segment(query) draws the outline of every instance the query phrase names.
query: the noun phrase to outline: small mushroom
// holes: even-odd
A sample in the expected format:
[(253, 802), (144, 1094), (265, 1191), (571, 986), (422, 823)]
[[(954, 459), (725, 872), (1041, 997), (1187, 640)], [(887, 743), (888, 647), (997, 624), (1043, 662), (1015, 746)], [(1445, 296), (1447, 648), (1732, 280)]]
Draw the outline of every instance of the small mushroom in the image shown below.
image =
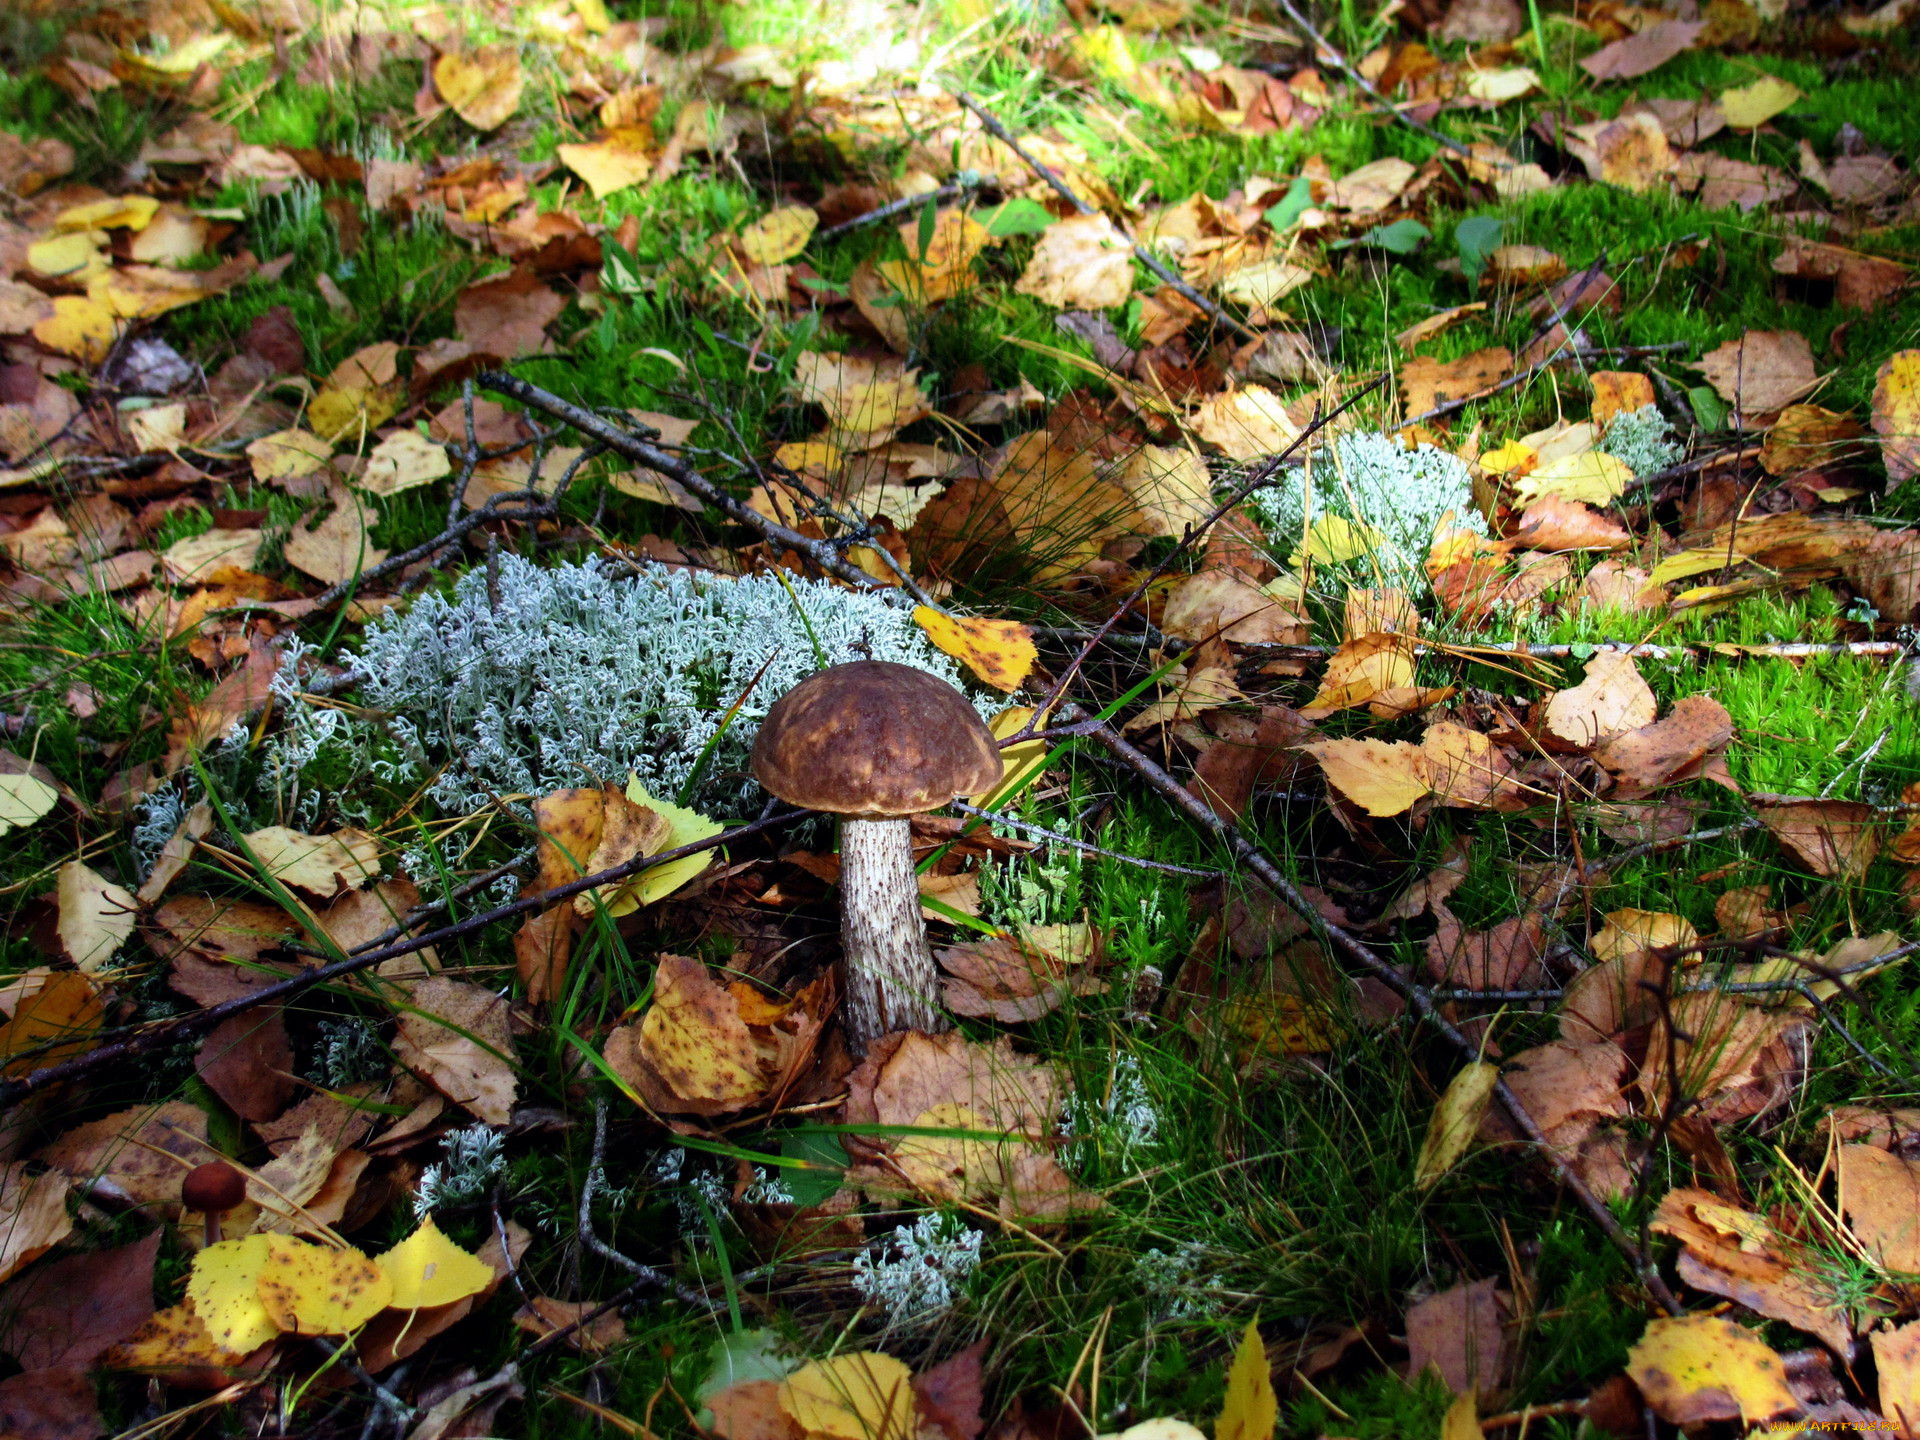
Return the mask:
[(752, 749), (751, 770), (764, 789), (785, 802), (840, 818), (842, 937), (846, 970), (848, 1031), (856, 1050), (895, 1030), (949, 1029), (936, 1006), (937, 975), (923, 920), (911, 844), (910, 816), (935, 810), (958, 796), (988, 790), (1004, 776), (998, 744), (963, 695), (945, 680), (915, 667), (883, 661), (859, 661), (827, 668), (802, 682), (772, 705)]
[(246, 1197), (246, 1179), (236, 1168), (222, 1160), (199, 1165), (187, 1173), (182, 1188), (182, 1201), (186, 1208), (204, 1214), (206, 1245), (218, 1244), (221, 1239), (220, 1216), (242, 1203)]

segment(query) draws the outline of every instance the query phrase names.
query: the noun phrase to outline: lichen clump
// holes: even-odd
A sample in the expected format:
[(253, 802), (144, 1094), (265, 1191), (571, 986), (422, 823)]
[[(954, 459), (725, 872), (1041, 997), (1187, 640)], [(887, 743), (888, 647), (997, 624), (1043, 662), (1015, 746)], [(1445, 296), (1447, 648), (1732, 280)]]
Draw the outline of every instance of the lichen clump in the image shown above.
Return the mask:
[(1672, 427), (1656, 406), (1648, 405), (1635, 410), (1618, 412), (1606, 422), (1597, 447), (1625, 463), (1638, 479), (1653, 475), (1677, 463), (1684, 454), (1684, 447), (1674, 440)]
[(632, 771), (653, 794), (672, 799), (694, 780), (688, 801), (717, 814), (758, 802), (744, 762), (768, 706), (821, 665), (869, 658), (915, 665), (959, 685), (955, 664), (927, 641), (906, 598), (775, 576), (719, 577), (650, 565), (621, 574), (600, 563), (540, 567), (516, 557), (503, 557), (491, 587), (485, 571), (468, 572), (445, 596), (428, 596), (370, 628), (361, 659), (367, 700), (393, 715), (392, 727), (427, 769), (441, 769), (430, 793), (447, 810), (468, 814), (503, 796), (623, 780)]
[[(1358, 431), (1342, 434), (1316, 454), (1312, 470), (1311, 510), (1314, 520), (1332, 514), (1378, 535), (1368, 559), (1394, 572), (1417, 572), (1428, 553), (1437, 526), (1447, 517), (1454, 526), (1484, 534), (1485, 521), (1473, 504), (1471, 471), (1458, 457), (1427, 443), (1406, 446), (1384, 433)], [(1298, 542), (1305, 527), (1308, 493), (1304, 474), (1295, 474), (1256, 495), (1254, 503), (1279, 543)]]

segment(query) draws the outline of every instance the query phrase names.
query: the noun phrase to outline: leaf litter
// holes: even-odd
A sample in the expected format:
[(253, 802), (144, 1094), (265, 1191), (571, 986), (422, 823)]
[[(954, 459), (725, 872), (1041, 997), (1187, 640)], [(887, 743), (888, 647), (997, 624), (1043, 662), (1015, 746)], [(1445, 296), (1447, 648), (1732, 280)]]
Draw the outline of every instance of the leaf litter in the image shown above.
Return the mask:
[[(1174, 3), (1107, 5), (1068, 34), (1023, 17), (986, 42), (1085, 103), (1084, 132), (1000, 94), (896, 83), (929, 33), (817, 65), (773, 43), (661, 45), (662, 28), (578, 4), (501, 8), (487, 29), (441, 9), (325, 27), (154, 2), (79, 19), (20, 79), (97, 117), (136, 103), (159, 120), (122, 174), (21, 114), (0, 137), (0, 554), (22, 634), (66, 608), (155, 667), (113, 677), (66, 641), (7, 698), (0, 803), (20, 950), (0, 1001), (12, 1144), (2, 1177), (10, 1432), (97, 1435), (113, 1392), (303, 1404), (336, 1336), (353, 1347), (358, 1403), (413, 1407), (418, 1437), (484, 1432), (546, 1352), (627, 1356), (632, 1318), (659, 1298), (732, 1315), (760, 1370), (700, 1392), (714, 1432), (731, 1436), (1197, 1435), (1182, 1419), (1097, 1410), (1104, 1354), (1041, 1379), (982, 1317), (976, 1269), (1094, 1252), (1134, 1214), (1151, 1114), (1131, 1039), (1094, 1068), (1061, 1029), (1087, 1020), (1182, 1051), (1210, 1080), (1285, 1087), (1433, 1007), (1457, 1052), (1410, 1069), (1424, 1140), (1393, 1184), (1450, 1204), (1493, 1163), (1636, 1209), (1667, 1250), (1629, 1254), (1638, 1343), (1584, 1356), (1561, 1414), (1686, 1425), (1912, 1420), (1913, 1115), (1835, 1088), (1830, 1149), (1754, 1149), (1845, 1043), (1885, 1082), (1884, 1036), (1917, 884), (1911, 790), (1863, 778), (1886, 734), (1828, 783), (1751, 779), (1767, 734), (1672, 657), (1784, 666), (1896, 654), (1920, 604), (1898, 487), (1915, 475), (1916, 353), (1874, 322), (1906, 289), (1913, 158), (1807, 125), (1819, 68), (1789, 61), (1872, 49), (1901, 17), (1717, 4), (1702, 15), (1614, 6), (1543, 20), (1485, 0), (1383, 13), (1367, 54), (1292, 44), (1293, 6), (1243, 34)], [(830, 843), (747, 831), (758, 794), (701, 750), (679, 779), (552, 734), (569, 787), (446, 805), (417, 745), (421, 722), (362, 704), (353, 634), (469, 565), (512, 614), (500, 551), (567, 551), (626, 574), (771, 575), (899, 600), (921, 664), (961, 680), (1007, 753), (1007, 776), (966, 810), (909, 824), (943, 1024), (855, 1045), (844, 1024)], [(1625, 344), (1630, 259), (1515, 220), (1525, 200), (1614, 190), (1820, 229), (1764, 237), (1760, 263), (1808, 305), (1749, 308), (1698, 342)], [(1084, 868), (1115, 861), (1073, 748), (1106, 747), (1123, 782), (1268, 845), (1273, 810), (1311, 801), (1316, 823), (1289, 840), (1331, 885), (1258, 903), (1179, 880), (1199, 938), (1142, 962), (1137, 921), (1097, 904)], [(1509, 1240), (1419, 1271), (1398, 1314), (1406, 1377), (1450, 1398), (1429, 1417), (1449, 1437), (1504, 1429), (1540, 1280)], [(1212, 1313), (1222, 1438), (1313, 1432), (1326, 1371), (1247, 1294), (1135, 1281), (1157, 1324)], [(268, 87), (357, 87), (411, 66), (373, 149), (255, 125), (245, 66), (298, 56)], [(811, 1298), (810, 1345), (743, 1326), (733, 1244), (774, 1275), (786, 1243), (852, 1264)], [(665, 297), (680, 325), (629, 349), (636, 392), (590, 418), (532, 387)], [(1632, 864), (1744, 836), (1688, 915), (1612, 902)], [(1808, 634), (1718, 640), (1712, 624), (1758, 597), (1839, 594), (1846, 616)], [(1279, 176), (1239, 162), (1203, 191), (1114, 160), (1280, 137)], [(1424, 297), (1374, 356), (1327, 321), (1356, 277)], [(1470, 137), (1422, 161), (1333, 142), (1322, 119), (1349, 110)], [(1729, 238), (1691, 234), (1661, 247), (1657, 273), (1725, 305)], [(483, 1377), (434, 1337), (497, 1318), (523, 1331), (523, 1359)], [(1362, 508), (1333, 430), (1379, 433), (1392, 513)], [(217, 1216), (182, 1206), (182, 1175), (220, 1155), (241, 1169), (243, 1199)], [(653, 209), (678, 183), (752, 190), (711, 227)], [(755, 678), (675, 699), (750, 729), (772, 701)], [(658, 1191), (682, 1210), (679, 1239), (646, 1239), (624, 1207)], [(771, 380), (739, 407), (689, 334)], [(802, 625), (821, 661), (866, 653), (824, 605)], [(1846, 1374), (1769, 1347), (1762, 1319), (1818, 1341)], [(526, 1175), (567, 1146), (577, 1194), (540, 1193)], [(1664, 77), (1738, 53), (1698, 94), (1663, 96)], [(416, 243), (403, 285), (366, 282), (399, 243)], [(938, 336), (983, 323), (991, 334), (950, 366)], [(1529, 828), (1526, 863), (1465, 842)], [(609, 695), (580, 692), (566, 727), (585, 736)], [(561, 1400), (626, 1428), (595, 1387)], [(480, 733), (513, 745), (514, 696)], [(1422, 875), (1425, 836), (1462, 842)]]

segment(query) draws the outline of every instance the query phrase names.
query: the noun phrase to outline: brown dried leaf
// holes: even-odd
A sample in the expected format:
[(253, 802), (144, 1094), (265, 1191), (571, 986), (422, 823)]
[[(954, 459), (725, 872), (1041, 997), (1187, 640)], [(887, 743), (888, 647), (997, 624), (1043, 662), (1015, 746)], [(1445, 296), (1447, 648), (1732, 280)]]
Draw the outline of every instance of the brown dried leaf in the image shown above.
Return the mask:
[(440, 1092), (489, 1125), (508, 1125), (517, 1095), (513, 1042), (509, 1031), (506, 999), (482, 987), (433, 976), (408, 983), (409, 1008), (400, 1015), (395, 1038), (395, 1053), (400, 1062), (421, 1073)]
[(1505, 1332), (1512, 1319), (1512, 1296), (1498, 1287), (1497, 1277), (1457, 1285), (1412, 1304), (1406, 1313), (1407, 1373), (1414, 1380), (1433, 1368), (1450, 1392), (1460, 1395), (1491, 1393), (1503, 1389), (1508, 1381), (1513, 1353)]
[(1717, 393), (1747, 417), (1778, 411), (1809, 393), (1820, 381), (1807, 338), (1795, 331), (1749, 331), (1737, 340), (1725, 342), (1702, 358), (1698, 366)]
[(1752, 810), (1792, 857), (1823, 878), (1863, 879), (1879, 848), (1879, 831), (1873, 807), (1864, 803), (1812, 797), (1759, 794), (1749, 797)]

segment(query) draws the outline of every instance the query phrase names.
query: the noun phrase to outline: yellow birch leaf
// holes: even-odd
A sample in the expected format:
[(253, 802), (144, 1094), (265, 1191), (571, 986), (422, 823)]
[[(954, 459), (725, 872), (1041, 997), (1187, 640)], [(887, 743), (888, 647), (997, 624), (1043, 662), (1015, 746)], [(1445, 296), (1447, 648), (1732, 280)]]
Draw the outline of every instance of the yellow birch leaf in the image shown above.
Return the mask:
[[(636, 776), (630, 778), (626, 791), (627, 800), (653, 811), (668, 822), (669, 832), (657, 851), (667, 851), (720, 834), (726, 826), (691, 809), (653, 798)], [(704, 871), (712, 861), (714, 852), (706, 851), (682, 857), (646, 870), (638, 876), (632, 892), (638, 905), (647, 905), (671, 895)]]
[(787, 1376), (777, 1392), (780, 1409), (812, 1440), (907, 1440), (914, 1432), (914, 1404), (909, 1367), (895, 1358), (876, 1352), (862, 1351), (813, 1362)]
[(1716, 1316), (1688, 1315), (1651, 1320), (1641, 1340), (1630, 1349), (1626, 1370), (1655, 1412), (1673, 1424), (1685, 1426), (1708, 1420), (1738, 1420), (1748, 1427), (1800, 1408), (1798, 1400), (1786, 1383), (1784, 1363), (1759, 1337), (1730, 1320)]
[(448, 1304), (486, 1290), (495, 1282), (495, 1274), (489, 1264), (446, 1239), (430, 1215), (409, 1237), (372, 1261), (392, 1283), (391, 1308), (418, 1309)]
[(489, 131), (504, 123), (519, 107), (524, 78), (517, 48), (509, 43), (482, 47), (471, 55), (445, 54), (434, 63), (431, 76), (436, 90), (461, 119), (477, 130)]
[(50, 811), (59, 798), (59, 791), (29, 772), (0, 773), (0, 837), (16, 828), (23, 828), (36, 822)]
[(55, 221), (56, 230), (66, 232), (121, 228), (137, 231), (144, 230), (158, 211), (160, 202), (156, 198), (143, 195), (131, 195), (122, 197), (111, 197), (70, 207), (60, 212)]
[(1745, 130), (1755, 129), (1786, 110), (1802, 98), (1802, 91), (1792, 83), (1768, 74), (1748, 85), (1727, 90), (1720, 96), (1720, 107), (1730, 128)]
[(264, 482), (301, 478), (315, 473), (325, 466), (332, 454), (332, 444), (309, 431), (295, 427), (259, 437), (248, 444), (246, 450), (255, 478)]
[(31, 330), (35, 339), (48, 348), (92, 366), (104, 361), (117, 335), (119, 322), (110, 308), (89, 296), (62, 295), (53, 298), (54, 316), (36, 323)]
[(49, 278), (67, 277), (81, 282), (108, 268), (112, 262), (103, 250), (104, 234), (95, 230), (56, 234), (31, 243), (26, 252), (27, 267), (36, 273)]
[[(1042, 772), (1051, 742), (1039, 739), (1029, 739), (1002, 749), (1003, 779), (989, 790), (966, 798), (978, 808), (993, 810), (1020, 793)], [(997, 741), (1004, 741), (1024, 728), (1034, 713), (1032, 706), (1014, 706), (1002, 711), (989, 722), (989, 730)]]
[(201, 1366), (225, 1367), (237, 1357), (216, 1343), (204, 1320), (188, 1305), (183, 1304), (155, 1312), (125, 1341), (109, 1349), (99, 1362), (106, 1368), (152, 1374), (164, 1378)]
[(1222, 1410), (1214, 1428), (1214, 1440), (1272, 1440), (1277, 1420), (1277, 1398), (1272, 1383), (1266, 1351), (1256, 1323), (1249, 1322), (1228, 1373), (1226, 1393)]
[(1631, 468), (1615, 456), (1599, 451), (1588, 451), (1549, 461), (1518, 479), (1514, 489), (1524, 505), (1545, 495), (1554, 495), (1598, 506), (1605, 506), (1623, 494), (1634, 478)]
[(271, 1244), (268, 1235), (255, 1234), (205, 1247), (194, 1258), (186, 1289), (186, 1300), (205, 1324), (214, 1344), (236, 1355), (246, 1355), (275, 1338), (279, 1332), (259, 1296), (259, 1278)]
[(650, 179), (656, 162), (652, 131), (647, 126), (622, 126), (608, 131), (601, 139), (591, 142), (560, 144), (556, 151), (559, 159), (587, 183), (595, 198), (599, 199)]
[(388, 496), (435, 481), (452, 473), (451, 461), (444, 446), (427, 438), (414, 429), (404, 427), (379, 442), (370, 454), (359, 483), (360, 487), (376, 495)]
[(1455, 1075), (1433, 1113), (1416, 1164), (1415, 1187), (1421, 1190), (1428, 1189), (1457, 1164), (1471, 1145), (1486, 1112), (1500, 1073), (1497, 1065), (1482, 1061), (1471, 1062)]
[(1403, 813), (1431, 790), (1428, 760), (1420, 747), (1406, 742), (1388, 742), (1375, 739), (1340, 739), (1299, 747), (1317, 758), (1330, 786), (1373, 816), (1388, 816)]
[(308, 1335), (343, 1334), (355, 1329), (389, 1306), (395, 1291), (392, 1278), (357, 1249), (335, 1250), (274, 1233), (266, 1236), (270, 1248), (257, 1278), (260, 1298), (269, 1317), (282, 1331)]
[(806, 246), (818, 224), (818, 214), (809, 207), (801, 205), (781, 206), (757, 219), (742, 232), (738, 244), (741, 253), (755, 265), (771, 265), (783, 263), (798, 255)]
[(1019, 622), (947, 615), (922, 604), (914, 609), (914, 618), (937, 649), (963, 662), (981, 681), (1009, 694), (1022, 684), (1038, 656), (1029, 627)]
[(1441, 1440), (1484, 1440), (1485, 1433), (1478, 1420), (1477, 1398), (1470, 1388), (1468, 1392), (1456, 1396), (1442, 1422)]

